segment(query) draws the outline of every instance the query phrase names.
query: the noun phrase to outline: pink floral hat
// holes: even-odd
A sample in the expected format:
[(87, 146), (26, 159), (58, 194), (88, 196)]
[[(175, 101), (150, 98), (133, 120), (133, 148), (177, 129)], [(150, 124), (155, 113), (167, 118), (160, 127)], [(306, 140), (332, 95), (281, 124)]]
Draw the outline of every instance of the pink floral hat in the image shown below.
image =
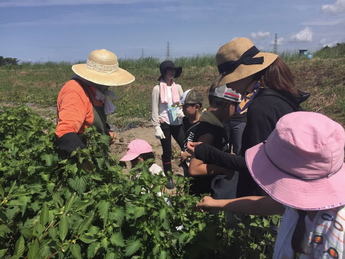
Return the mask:
[(307, 210), (323, 210), (338, 207), (345, 204), (345, 172), (344, 161), (345, 131), (341, 125), (322, 114), (311, 112), (296, 112), (283, 116), (277, 123), (276, 128), (270, 135), (266, 141), (255, 146), (247, 150), (245, 155), (248, 168), (252, 176), (262, 189), (275, 200), (282, 204), (296, 209)]

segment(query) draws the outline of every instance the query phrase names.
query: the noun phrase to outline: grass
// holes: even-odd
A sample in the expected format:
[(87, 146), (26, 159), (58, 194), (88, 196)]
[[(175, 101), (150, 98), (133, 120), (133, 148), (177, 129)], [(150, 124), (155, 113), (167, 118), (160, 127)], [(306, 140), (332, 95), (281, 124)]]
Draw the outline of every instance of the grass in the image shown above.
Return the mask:
[[(312, 111), (322, 112), (345, 124), (345, 92), (344, 88), (345, 76), (345, 57), (339, 57), (330, 59), (316, 58), (310, 60), (293, 53), (282, 53), (281, 55), (291, 68), (295, 76), (296, 82), (299, 88), (312, 94), (305, 104), (305, 108)], [(49, 63), (35, 64), (25, 63), (18, 66), (10, 66), (0, 67), (0, 102), (5, 103), (20, 104), (25, 103), (39, 107), (55, 107), (56, 97), (63, 84), (72, 77), (71, 64), (67, 63)], [(113, 89), (118, 97), (115, 102), (118, 112), (110, 117), (110, 121), (114, 123), (121, 128), (132, 127), (145, 124), (149, 120), (151, 109), (151, 92), (154, 85), (158, 83), (159, 71), (159, 60), (154, 58), (145, 58), (136, 60), (120, 60), (120, 66), (136, 75), (136, 81), (129, 86), (117, 87)], [(183, 73), (177, 81), (186, 90), (192, 87), (204, 93), (206, 98), (207, 89), (218, 74), (213, 56), (199, 56), (190, 58), (184, 57), (176, 59), (175, 64), (183, 66)]]

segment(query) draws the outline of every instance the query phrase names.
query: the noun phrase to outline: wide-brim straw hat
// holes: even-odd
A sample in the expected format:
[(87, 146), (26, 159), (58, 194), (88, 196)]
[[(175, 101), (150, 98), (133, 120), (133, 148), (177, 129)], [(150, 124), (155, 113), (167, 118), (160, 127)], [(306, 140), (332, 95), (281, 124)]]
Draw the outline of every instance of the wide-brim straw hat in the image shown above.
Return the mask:
[(246, 38), (235, 38), (235, 39), (227, 43), (220, 47), (216, 55), (216, 61), (218, 68), (219, 73), (224, 76), (220, 80), (219, 85), (222, 85), (240, 80), (252, 75), (266, 68), (274, 62), (278, 56), (274, 53), (262, 52), (257, 49), (252, 41)]
[(296, 112), (285, 115), (281, 118), (276, 125), (276, 129), (272, 132), (266, 141), (255, 146), (247, 150), (245, 155), (246, 163), (250, 173), (259, 186), (270, 196), (278, 202), (289, 207), (302, 210), (324, 210), (342, 206), (345, 204), (345, 174), (344, 157), (345, 135), (344, 129), (341, 125), (322, 114), (311, 112)]
[(91, 52), (88, 57), (86, 64), (77, 64), (72, 66), (73, 72), (82, 78), (87, 80), (96, 84), (108, 86), (119, 86), (126, 85), (133, 82), (135, 78), (132, 74), (125, 70), (119, 67), (118, 59), (115, 53), (105, 49), (99, 49)]

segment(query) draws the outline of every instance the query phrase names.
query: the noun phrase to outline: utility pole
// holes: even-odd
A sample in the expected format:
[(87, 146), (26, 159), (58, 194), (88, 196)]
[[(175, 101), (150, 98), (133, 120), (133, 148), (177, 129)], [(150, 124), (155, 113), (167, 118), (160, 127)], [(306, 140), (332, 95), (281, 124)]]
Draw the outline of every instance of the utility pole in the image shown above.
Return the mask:
[(275, 33), (275, 37), (274, 42), (273, 51), (276, 55), (277, 54), (278, 48), (278, 38), (277, 33)]
[(145, 58), (144, 57), (144, 48), (142, 48), (141, 51), (141, 59)]
[(166, 59), (170, 59), (170, 45), (168, 40), (167, 44), (166, 55)]

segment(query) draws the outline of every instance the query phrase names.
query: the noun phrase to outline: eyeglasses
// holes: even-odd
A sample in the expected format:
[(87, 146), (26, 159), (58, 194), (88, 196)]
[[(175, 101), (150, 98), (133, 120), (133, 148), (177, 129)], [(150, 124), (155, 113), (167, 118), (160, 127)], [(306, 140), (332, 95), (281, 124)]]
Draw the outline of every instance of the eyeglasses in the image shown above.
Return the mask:
[(186, 107), (194, 106), (197, 104), (189, 103), (185, 103), (187, 104), (183, 104), (182, 106), (188, 108)]

